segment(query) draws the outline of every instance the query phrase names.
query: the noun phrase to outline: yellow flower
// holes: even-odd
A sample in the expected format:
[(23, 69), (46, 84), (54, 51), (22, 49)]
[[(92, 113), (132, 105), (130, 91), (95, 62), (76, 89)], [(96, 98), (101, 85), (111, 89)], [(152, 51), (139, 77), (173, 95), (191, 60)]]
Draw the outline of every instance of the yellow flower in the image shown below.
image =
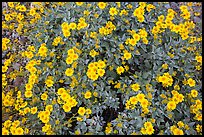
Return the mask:
[(73, 58), (71, 58), (70, 56), (66, 58), (66, 63), (68, 64), (72, 64), (73, 62)]
[(75, 30), (77, 26), (76, 23), (72, 22), (69, 24), (70, 29), (74, 30), (74, 28)]
[(184, 123), (181, 121), (180, 120), (177, 124), (179, 127), (180, 128), (184, 127)]
[(37, 107), (32, 107), (31, 110), (31, 114), (36, 114), (37, 110)]
[(169, 110), (174, 110), (176, 107), (176, 103), (174, 101), (170, 101), (169, 103), (168, 101), (167, 108)]
[(165, 69), (169, 68), (168, 67), (168, 64), (162, 64), (162, 68)]
[(78, 54), (74, 54), (76, 53), (72, 54), (70, 57), (74, 60), (77, 60), (78, 58)]
[(181, 129), (177, 128), (174, 130), (173, 129), (173, 134), (176, 135), (184, 135), (183, 131)]
[(67, 112), (71, 111), (71, 109), (70, 105), (66, 103), (66, 104), (63, 105), (63, 108), (65, 112)]
[(3, 125), (5, 126), (3, 127), (9, 128), (11, 125), (12, 121), (8, 120), (6, 120)]
[(120, 67), (117, 67), (117, 72), (120, 76), (122, 72), (123, 74), (125, 70), (124, 69), (122, 66), (118, 66)]
[(86, 93), (84, 95), (85, 98), (87, 99), (91, 98), (92, 94), (90, 91), (86, 91)]
[(103, 69), (99, 69), (98, 68), (97, 73), (101, 78), (105, 73), (105, 70)]
[(193, 97), (197, 97), (198, 95), (198, 91), (194, 89), (192, 90), (191, 91), (191, 96)]
[(104, 61), (100, 60), (98, 62), (98, 67), (101, 68), (101, 69), (106, 67), (106, 65)]
[(148, 100), (147, 99), (143, 99), (140, 103), (141, 103), (142, 108), (147, 108), (148, 104)]
[(133, 84), (132, 83), (131, 87), (133, 91), (138, 91), (140, 89), (140, 85), (137, 83)]
[(104, 9), (106, 7), (107, 3), (103, 2), (98, 2), (98, 6), (100, 9)]
[(124, 52), (124, 58), (127, 60), (131, 58), (132, 57), (131, 53), (126, 52), (125, 54)]
[(112, 16), (117, 15), (118, 12), (116, 8), (112, 7), (111, 7), (109, 11), (109, 14)]
[(51, 111), (53, 110), (53, 106), (51, 105), (47, 105), (45, 110), (48, 111), (52, 112)]
[(4, 126), (2, 129), (2, 135), (9, 135), (9, 130), (7, 130)]
[(147, 127), (146, 130), (146, 134), (151, 135), (154, 133), (154, 128), (150, 126), (151, 127)]
[(75, 1), (76, 5), (80, 6), (83, 5), (84, 2), (76, 2)]
[(71, 68), (67, 68), (65, 72), (66, 76), (72, 76), (74, 72), (75, 71)]
[(25, 97), (28, 98), (32, 97), (32, 95), (33, 95), (31, 90), (26, 90), (25, 93)]
[(20, 127), (16, 128), (16, 132), (15, 130), (16, 135), (23, 135), (24, 134), (24, 130)]
[(21, 5), (19, 9), (19, 11), (24, 12), (26, 11), (26, 7), (23, 5)]
[(47, 86), (48, 87), (52, 87), (54, 83), (51, 79), (47, 79), (45, 82), (45, 83)]
[(93, 74), (92, 73), (91, 78), (93, 81), (97, 80), (99, 75), (97, 74)]
[(142, 93), (138, 93), (140, 94), (136, 94), (138, 95), (136, 96), (139, 102), (141, 102), (145, 99), (145, 95)]
[(84, 116), (84, 115), (86, 111), (84, 107), (80, 107), (78, 110), (78, 114), (82, 116)]
[(194, 80), (191, 78), (190, 77), (187, 81), (190, 87), (194, 87), (196, 83), (195, 80)]
[(131, 103), (131, 104), (136, 105), (138, 101), (138, 100), (136, 96), (131, 96), (133, 97), (129, 97), (131, 98), (129, 99)]
[(202, 56), (196, 56), (195, 58), (198, 63), (202, 63)]
[(88, 108), (87, 110), (86, 108), (86, 113), (89, 114), (93, 113), (92, 112), (92, 110)]
[(97, 53), (94, 49), (92, 49), (89, 54), (91, 57), (96, 57), (94, 56), (99, 55), (98, 51)]
[(45, 93), (44, 93), (41, 95), (41, 99), (45, 101), (46, 99), (47, 101), (48, 95)]
[(25, 89), (26, 87), (26, 92), (28, 90), (32, 90), (33, 86), (34, 85), (32, 85), (28, 83), (28, 85), (27, 83)]
[(67, 91), (63, 88), (59, 88), (57, 93), (59, 94), (57, 95), (61, 95)]

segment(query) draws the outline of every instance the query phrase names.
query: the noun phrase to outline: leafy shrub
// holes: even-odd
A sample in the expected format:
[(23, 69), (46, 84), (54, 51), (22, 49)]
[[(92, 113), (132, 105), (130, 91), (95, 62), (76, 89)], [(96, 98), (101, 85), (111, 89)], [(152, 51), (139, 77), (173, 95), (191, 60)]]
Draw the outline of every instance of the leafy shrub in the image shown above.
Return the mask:
[(3, 52), (2, 81), (2, 134), (29, 134), (33, 135), (46, 134), (107, 134), (163, 134), (167, 135), (174, 134), (202, 134), (202, 65), (202, 50), (201, 9), (201, 3), (147, 2), (76, 2), (8, 2), (7, 7), (3, 9), (2, 30), (2, 48)]

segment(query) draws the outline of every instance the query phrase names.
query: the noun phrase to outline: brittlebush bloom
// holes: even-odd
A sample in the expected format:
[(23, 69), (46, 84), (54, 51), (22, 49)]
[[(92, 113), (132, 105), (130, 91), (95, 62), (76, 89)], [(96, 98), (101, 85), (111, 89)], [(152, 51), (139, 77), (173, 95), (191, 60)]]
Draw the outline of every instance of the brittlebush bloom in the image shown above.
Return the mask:
[(133, 84), (132, 83), (131, 87), (133, 91), (138, 91), (140, 89), (140, 85), (137, 83)]
[(191, 91), (191, 96), (193, 97), (197, 97), (198, 95), (198, 91), (194, 89), (192, 90)]
[(176, 107), (176, 103), (174, 101), (170, 101), (169, 103), (168, 101), (167, 108), (169, 110), (174, 110)]
[(84, 95), (85, 98), (87, 99), (91, 98), (92, 94), (90, 91), (86, 91), (86, 93)]
[(104, 9), (106, 7), (107, 3), (103, 2), (99, 2), (98, 5), (98, 6), (100, 9)]
[(36, 114), (37, 110), (37, 107), (33, 107), (32, 109), (31, 107), (31, 114)]
[(202, 63), (202, 56), (196, 56), (195, 58), (198, 63)]
[(122, 72), (123, 74), (125, 70), (124, 69), (122, 66), (120, 66), (117, 68), (117, 72), (120, 76)]
[(74, 72), (75, 71), (71, 68), (67, 68), (65, 72), (66, 76), (72, 76)]
[(78, 114), (82, 116), (84, 116), (84, 115), (86, 111), (84, 107), (80, 107), (78, 110)]
[(131, 53), (126, 52), (125, 54), (124, 52), (124, 57), (127, 61), (128, 60), (132, 57)]
[(109, 11), (109, 14), (112, 16), (117, 15), (118, 12), (116, 8), (112, 7), (111, 7)]
[(33, 93), (32, 95), (32, 91), (28, 90), (26, 91), (25, 92), (25, 97), (28, 98), (32, 97)]
[(45, 93), (44, 92), (41, 96), (41, 99), (45, 101), (46, 100), (47, 100), (48, 95)]
[(191, 78), (190, 77), (187, 81), (190, 87), (194, 87), (196, 83), (195, 80), (194, 80)]

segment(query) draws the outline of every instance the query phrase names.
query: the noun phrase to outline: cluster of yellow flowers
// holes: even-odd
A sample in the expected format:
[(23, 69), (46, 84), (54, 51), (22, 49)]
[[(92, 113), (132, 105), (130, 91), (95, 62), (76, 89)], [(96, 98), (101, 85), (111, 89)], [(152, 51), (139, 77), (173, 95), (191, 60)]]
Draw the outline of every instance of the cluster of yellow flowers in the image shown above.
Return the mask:
[(12, 122), (11, 120), (7, 120), (1, 125), (3, 125), (2, 130), (2, 135), (9, 135), (9, 130), (11, 134), (14, 135), (24, 135), (24, 133), (28, 133), (28, 129), (26, 128), (23, 130), (22, 126), (21, 128), (20, 125), (21, 124), (19, 120), (16, 120)]
[(149, 12), (153, 9), (157, 8), (153, 5), (152, 4), (148, 4), (147, 6), (146, 2), (139, 2), (139, 7), (136, 8), (133, 13), (134, 16), (137, 17), (138, 21), (140, 22), (144, 22), (145, 18), (144, 19), (145, 8), (146, 6), (146, 10)]
[(77, 26), (76, 23), (72, 22), (69, 24), (67, 22), (63, 22), (61, 25), (63, 34), (65, 37), (69, 37), (71, 34), (70, 29), (75, 30)]
[(190, 106), (190, 113), (191, 113), (195, 114), (194, 119), (200, 121), (202, 121), (202, 101), (198, 99), (194, 100), (195, 103)]
[(76, 53), (75, 52), (73, 48), (71, 50), (70, 48), (67, 52), (67, 56), (66, 61), (67, 64), (72, 64), (73, 62), (74, 61), (78, 59), (78, 54)]
[(93, 49), (92, 49), (89, 54), (91, 57), (96, 57), (94, 56), (99, 55), (99, 52), (97, 52)]
[(187, 20), (189, 19), (191, 15), (189, 11), (188, 12), (188, 7), (184, 5), (183, 5), (179, 7), (181, 8), (180, 9), (182, 13), (181, 16), (182, 17)]
[(135, 109), (137, 103), (140, 102), (140, 106), (142, 107), (142, 112), (143, 110), (144, 114), (147, 114), (149, 111), (148, 107), (149, 103), (147, 99), (146, 99), (144, 94), (142, 93), (140, 93), (135, 96), (130, 97), (130, 99), (126, 101), (126, 105), (125, 103), (126, 109)]
[(161, 76), (157, 77), (157, 81), (162, 83), (163, 87), (165, 87), (172, 86), (173, 82), (173, 79), (171, 75), (167, 72), (165, 73)]
[(132, 54), (127, 51), (124, 51), (124, 56), (123, 56), (125, 60), (127, 60), (131, 59), (132, 55)]
[(42, 45), (41, 43), (40, 49), (39, 47), (38, 54), (36, 55), (40, 55), (42, 57), (46, 57), (47, 56), (48, 48), (47, 48), (45, 43), (43, 43)]
[[(87, 114), (87, 117), (92, 113), (91, 109), (88, 108), (87, 109), (85, 107), (79, 107), (79, 109), (78, 109), (78, 113), (80, 116), (84, 116), (85, 114)], [(79, 118), (79, 119), (81, 119)], [(80, 121), (80, 120), (79, 121)]]
[(116, 30), (116, 26), (110, 21), (108, 21), (105, 26), (106, 27), (102, 26), (103, 27), (99, 28), (99, 33), (102, 35), (107, 35), (111, 34), (113, 30)]
[[(182, 40), (186, 40), (189, 36), (188, 37), (189, 31), (189, 30), (194, 28), (195, 27), (195, 23), (194, 25), (193, 21), (186, 21), (183, 23), (179, 23), (178, 25), (173, 23), (173, 21), (172, 21), (177, 13), (172, 9), (168, 9), (168, 13), (165, 20), (163, 19), (165, 18), (164, 15), (160, 15), (158, 18), (158, 21), (156, 22), (156, 26), (154, 26), (151, 32), (152, 32), (153, 35), (154, 33), (154, 38), (157, 38), (157, 34), (164, 32), (166, 28), (168, 28), (173, 32), (180, 34), (182, 38)], [(186, 6), (182, 6), (180, 7), (181, 11), (186, 12), (183, 14), (180, 15), (185, 17), (183, 18), (190, 18), (190, 14), (187, 10), (187, 7)], [(192, 42), (195, 41), (194, 38)], [(192, 37), (193, 39), (193, 36)]]
[(3, 51), (7, 50), (8, 46), (8, 44), (10, 41), (10, 39), (6, 38), (2, 38), (2, 49)]
[(150, 122), (145, 122), (144, 125), (145, 126), (141, 128), (141, 133), (143, 134), (152, 135), (154, 133), (154, 129), (152, 123)]
[(58, 37), (56, 37), (53, 41), (52, 45), (56, 46), (60, 43), (62, 43), (62, 39), (59, 35)]
[(58, 98), (59, 99), (57, 99), (59, 104), (63, 104), (63, 110), (66, 112), (70, 112), (72, 107), (75, 107), (78, 103), (74, 97), (70, 95), (68, 91), (67, 91), (63, 88), (59, 88), (57, 94), (59, 95)]
[(174, 136), (175, 135), (184, 135), (183, 130), (176, 127), (178, 126), (174, 125), (170, 127), (170, 129)]
[(107, 123), (107, 125), (105, 129), (105, 132), (106, 134), (110, 134), (112, 132), (113, 128), (111, 123), (109, 123), (111, 122)]
[(172, 90), (172, 92), (171, 90), (173, 97), (169, 99), (171, 100), (167, 103), (167, 110), (170, 111), (174, 110), (175, 109), (177, 104), (183, 101), (184, 101), (184, 97), (183, 94), (178, 93), (176, 90)]
[(82, 17), (80, 18), (79, 18), (77, 26), (77, 30), (79, 30), (87, 27), (88, 25), (85, 20), (86, 19)]
[(86, 73), (88, 77), (94, 81), (98, 79), (99, 75), (101, 78), (105, 73), (105, 69), (106, 65), (104, 61), (100, 60), (97, 62), (93, 62), (89, 63), (87, 73)]
[(148, 34), (145, 29), (146, 28), (143, 28), (139, 29), (139, 32), (137, 34), (135, 30), (127, 30), (127, 32), (129, 32), (131, 34), (132, 38), (127, 38), (125, 42), (125, 44), (130, 44), (132, 46), (136, 46), (136, 45), (141, 38), (143, 40), (141, 41), (145, 44), (148, 44), (148, 39), (147, 38)]
[(33, 94), (32, 93), (33, 86), (36, 82), (37, 84), (38, 76), (36, 75), (37, 69), (33, 66), (41, 64), (40, 63), (40, 61), (32, 60), (28, 62), (25, 68), (30, 72), (30, 73), (29, 77), (28, 82), (25, 86), (26, 91), (25, 92), (25, 97), (28, 98), (32, 97)]

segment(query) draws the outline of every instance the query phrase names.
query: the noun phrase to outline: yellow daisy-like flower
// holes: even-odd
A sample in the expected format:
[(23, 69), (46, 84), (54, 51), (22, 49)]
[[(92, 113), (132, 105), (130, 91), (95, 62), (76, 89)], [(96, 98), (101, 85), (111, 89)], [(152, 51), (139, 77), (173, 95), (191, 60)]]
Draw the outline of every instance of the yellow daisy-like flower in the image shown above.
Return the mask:
[(202, 63), (202, 56), (196, 56), (195, 58), (198, 63)]
[(31, 90), (27, 90), (26, 92), (25, 90), (25, 97), (28, 98), (32, 97), (32, 95), (33, 95)]
[(33, 107), (33, 109), (32, 107), (30, 111), (31, 113), (32, 114), (36, 114), (37, 110), (37, 107)]
[(76, 5), (80, 6), (83, 5), (84, 2), (76, 2)]
[(52, 87), (54, 83), (51, 79), (47, 79), (45, 82), (47, 86), (48, 87)]
[(72, 76), (74, 72), (75, 71), (71, 68), (67, 68), (65, 72), (66, 76)]
[(105, 70), (103, 69), (99, 69), (98, 68), (97, 73), (101, 78), (105, 73)]
[(133, 84), (132, 83), (131, 87), (133, 91), (138, 91), (140, 89), (140, 85), (137, 83)]
[(45, 93), (44, 93), (41, 95), (41, 99), (45, 101), (46, 99), (47, 101), (48, 95)]
[(112, 7), (111, 9), (110, 7), (109, 14), (112, 16), (117, 15), (118, 12), (116, 8)]
[(190, 87), (194, 87), (196, 83), (195, 80), (194, 80), (191, 78), (190, 77), (187, 81)]
[(169, 110), (174, 110), (176, 107), (176, 103), (174, 101), (170, 101), (169, 103), (168, 101), (167, 108)]
[(98, 6), (100, 9), (104, 9), (106, 7), (107, 3), (103, 2), (99, 2), (98, 5)]
[(67, 112), (71, 111), (71, 109), (70, 105), (66, 103), (66, 104), (63, 105), (63, 108), (65, 112)]
[(117, 72), (120, 76), (122, 72), (123, 74), (125, 70), (124, 69), (122, 66), (118, 66), (120, 67), (117, 67)]
[(197, 97), (198, 95), (198, 91), (194, 89), (192, 90), (191, 91), (191, 96), (193, 97)]
[(87, 110), (83, 107), (80, 107), (78, 110), (78, 114), (82, 116), (84, 116), (84, 115), (86, 111)]
[(132, 57), (131, 53), (126, 52), (125, 54), (124, 52), (124, 57), (127, 61), (128, 60)]
[(85, 99), (87, 99), (91, 98), (92, 94), (90, 91), (86, 91), (86, 93), (84, 95)]

